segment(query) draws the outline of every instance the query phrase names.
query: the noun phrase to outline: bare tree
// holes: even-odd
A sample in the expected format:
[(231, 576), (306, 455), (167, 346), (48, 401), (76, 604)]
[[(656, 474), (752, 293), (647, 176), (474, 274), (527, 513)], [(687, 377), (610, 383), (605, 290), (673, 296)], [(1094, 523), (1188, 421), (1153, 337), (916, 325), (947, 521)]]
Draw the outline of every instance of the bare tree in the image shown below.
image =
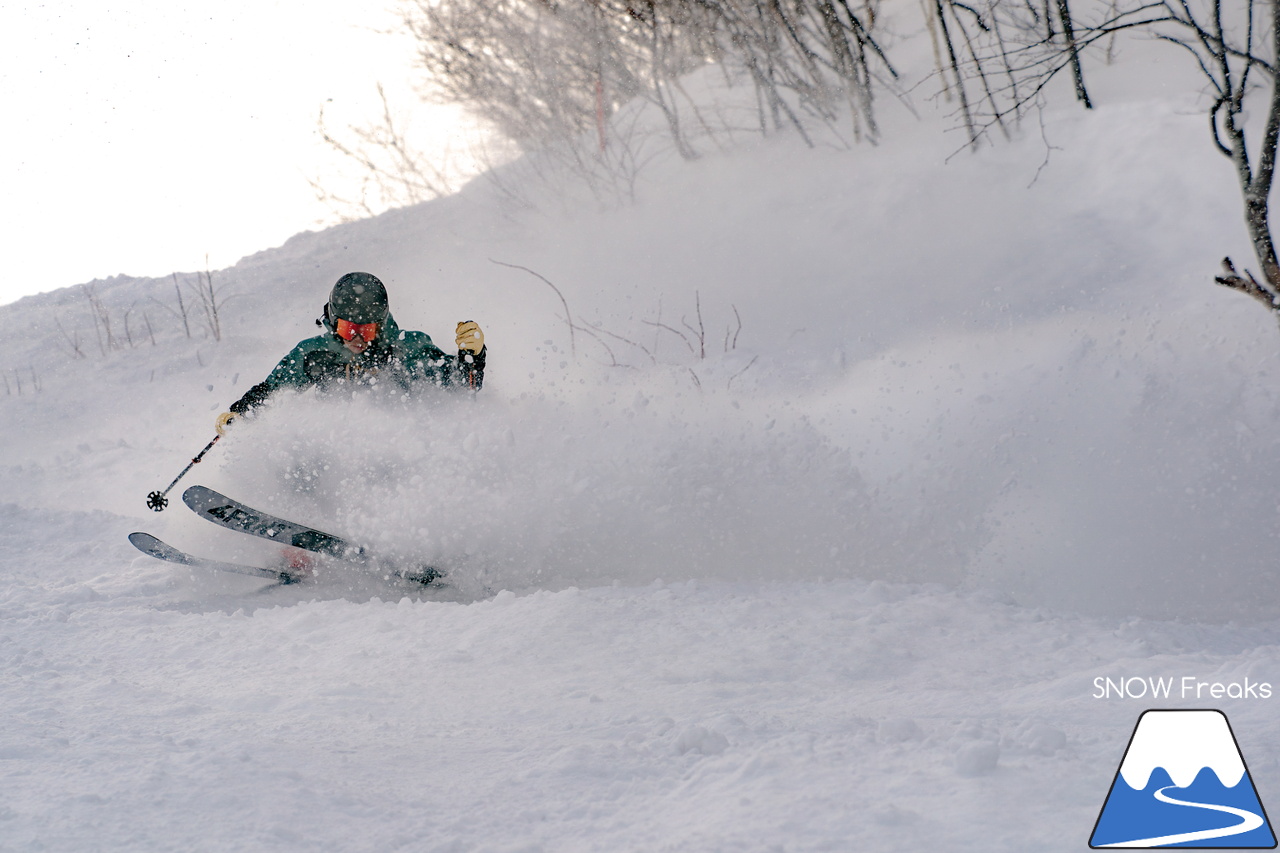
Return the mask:
[(82, 359), (86, 357), (81, 348), (79, 329), (77, 329), (69, 334), (63, 326), (60, 317), (55, 316), (55, 323), (66, 344), (70, 350), (73, 359)]
[(355, 165), (362, 177), (357, 196), (334, 193), (323, 181), (311, 178), (310, 183), (318, 199), (345, 220), (374, 215), (385, 208), (406, 206), (449, 194), (453, 189), (447, 174), (447, 164), (436, 164), (412, 146), (394, 114), (383, 87), (379, 82), (377, 89), (382, 108), (379, 123), (362, 126), (348, 126), (342, 138), (328, 127), (323, 106), (318, 117), (319, 132), (330, 148)]
[(206, 330), (215, 341), (220, 341), (222, 334), (222, 309), (229, 297), (221, 292), (221, 286), (215, 286), (212, 274), (207, 268), (203, 274), (197, 273), (196, 281), (190, 286), (196, 295)]
[[(730, 86), (742, 81), (756, 88), (759, 133), (789, 127), (810, 142), (809, 125), (815, 121), (831, 125), (849, 116), (854, 138), (874, 140), (880, 135), (874, 111), (874, 92), (897, 77), (874, 36), (875, 4), (866, 2), (857, 9), (844, 0), (493, 0), (410, 0), (404, 23), (417, 42), (419, 63), (431, 82), (431, 97), (462, 105), (525, 155), (551, 156), (558, 165), (588, 179), (593, 189), (609, 185), (608, 172), (637, 169), (649, 160), (654, 136), (635, 132), (641, 124), (661, 126), (668, 148), (686, 160), (701, 156), (700, 139), (718, 145), (741, 129), (735, 121), (703, 110), (685, 90), (682, 77), (716, 62)], [(657, 122), (638, 122), (637, 113), (653, 114)], [(622, 134), (616, 119), (630, 115)]]
[[(874, 105), (878, 90), (896, 89), (897, 74), (875, 36), (878, 0), (581, 0), (404, 0), (402, 20), (417, 46), (418, 65), (425, 74), (423, 98), (462, 106), (500, 142), (477, 158), (503, 192), (525, 205), (565, 186), (565, 175), (580, 179), (600, 201), (632, 198), (637, 175), (656, 158), (670, 152), (689, 161), (711, 148), (723, 150), (742, 132), (793, 131), (812, 147), (815, 123), (836, 130), (847, 119), (853, 140), (877, 141), (880, 133)], [(414, 203), (452, 191), (447, 170), (414, 149), (379, 87), (383, 108), (380, 122), (335, 133), (329, 128), (322, 108), (319, 121), (323, 140), (362, 174), (355, 194), (334, 192), (323, 180), (311, 181), (318, 198), (346, 220)], [(684, 86), (689, 73), (715, 65), (724, 85), (754, 87), (755, 121), (747, 108), (699, 103)], [(520, 155), (520, 166), (500, 174), (493, 167), (514, 160)]]
[[(966, 6), (980, 26), (979, 37), (967, 40), (950, 65), (962, 89), (967, 84), (981, 94), (972, 104), (961, 107), (972, 144), (991, 129), (1017, 119), (1042, 102), (1049, 84), (1065, 71), (1070, 74), (1076, 96), (1086, 108), (1093, 105), (1084, 84), (1083, 59), (1091, 47), (1108, 45), (1120, 33), (1143, 35), (1178, 49), (1201, 74), (1213, 96), (1207, 115), (1215, 147), (1233, 163), (1240, 189), (1245, 223), (1262, 278), (1226, 259), (1216, 282), (1256, 298), (1280, 319), (1280, 270), (1269, 219), (1269, 196), (1275, 176), (1277, 140), (1280, 135), (1280, 103), (1276, 59), (1280, 52), (1280, 14), (1274, 1), (1246, 0), (1228, 4), (1218, 0), (1111, 0), (1092, 4), (1083, 23), (1062, 0), (1040, 10), (1030, 3), (1013, 0), (990, 0), (984, 8)], [(1250, 105), (1266, 117), (1262, 125), (1247, 123)], [(954, 0), (934, 0), (940, 4), (960, 5)]]
[[(30, 380), (32, 391), (37, 394), (42, 390), (42, 383), (33, 366), (29, 366)], [(12, 371), (16, 386), (17, 396), (23, 396), (23, 381), (18, 369), (14, 368)], [(6, 389), (6, 396), (11, 396), (13, 393), (13, 387), (9, 383), (7, 374), (4, 374), (4, 381)]]
[(188, 312), (178, 279), (176, 271), (172, 276), (174, 286), (178, 305), (178, 309), (176, 312), (171, 308), (158, 300), (152, 299), (168, 312), (181, 319), (186, 337), (191, 338), (191, 332)]
[(107, 352), (120, 348), (113, 332), (111, 314), (99, 295), (96, 288), (96, 284), (85, 284), (82, 288), (90, 307), (90, 312), (101, 353), (105, 356)]
[[(1277, 140), (1280, 135), (1280, 82), (1274, 62), (1280, 55), (1280, 9), (1270, 2), (1270, 63), (1256, 56), (1253, 41), (1255, 2), (1248, 3), (1248, 22), (1246, 39), (1233, 45), (1226, 37), (1221, 9), (1217, 8), (1204, 29), (1188, 15), (1188, 26), (1194, 29), (1197, 42), (1183, 41), (1177, 42), (1195, 54), (1213, 83), (1217, 96), (1210, 114), (1215, 145), (1234, 165), (1242, 194), (1246, 226), (1264, 279), (1260, 283), (1251, 272), (1238, 273), (1230, 258), (1223, 258), (1224, 274), (1214, 279), (1220, 284), (1246, 293), (1258, 299), (1280, 320), (1280, 270), (1269, 220), (1269, 197), (1275, 176)], [(1246, 99), (1254, 91), (1258, 92), (1267, 116), (1256, 160), (1251, 157), (1246, 131), (1245, 113)], [(1249, 80), (1252, 75), (1263, 79), (1263, 85), (1255, 90)], [(1203, 61), (1207, 58), (1214, 63), (1210, 66)]]
[(136, 346), (130, 325), (130, 315), (136, 307), (136, 303), (124, 311), (123, 320), (126, 340), (131, 350)]

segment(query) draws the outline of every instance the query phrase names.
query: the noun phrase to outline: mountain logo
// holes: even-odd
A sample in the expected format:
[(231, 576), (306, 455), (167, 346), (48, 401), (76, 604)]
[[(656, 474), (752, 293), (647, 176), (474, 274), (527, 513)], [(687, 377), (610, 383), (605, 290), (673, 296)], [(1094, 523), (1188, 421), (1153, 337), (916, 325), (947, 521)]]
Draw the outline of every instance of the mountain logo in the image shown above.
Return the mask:
[(1278, 844), (1227, 718), (1218, 710), (1146, 710), (1139, 719), (1091, 835), (1090, 848), (1197, 848), (1274, 849)]

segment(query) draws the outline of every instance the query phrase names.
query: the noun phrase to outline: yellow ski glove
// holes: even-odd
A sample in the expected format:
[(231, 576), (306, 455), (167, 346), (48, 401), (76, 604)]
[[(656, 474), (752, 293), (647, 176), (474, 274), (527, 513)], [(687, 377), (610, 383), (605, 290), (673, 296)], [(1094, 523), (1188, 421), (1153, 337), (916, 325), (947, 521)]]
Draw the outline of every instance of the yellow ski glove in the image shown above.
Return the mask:
[(216, 431), (219, 436), (225, 436), (228, 425), (235, 421), (238, 416), (231, 412), (224, 412), (217, 417), (216, 422)]
[(458, 322), (456, 329), (456, 344), (459, 350), (465, 350), (477, 355), (484, 347), (484, 335), (477, 323), (473, 321)]

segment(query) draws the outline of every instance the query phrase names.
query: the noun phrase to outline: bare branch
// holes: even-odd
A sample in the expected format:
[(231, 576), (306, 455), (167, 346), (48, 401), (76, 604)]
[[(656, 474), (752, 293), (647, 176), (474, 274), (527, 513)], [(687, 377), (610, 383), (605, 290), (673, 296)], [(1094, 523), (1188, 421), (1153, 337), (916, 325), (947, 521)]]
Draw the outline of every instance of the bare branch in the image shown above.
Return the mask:
[(1270, 310), (1274, 312), (1280, 312), (1280, 296), (1264, 285), (1258, 282), (1251, 272), (1246, 270), (1243, 274), (1239, 273), (1229, 258), (1224, 258), (1222, 264), (1226, 274), (1215, 277), (1215, 282), (1223, 286), (1237, 290), (1258, 300)]
[(526, 267), (496, 260), (491, 258), (491, 262), (501, 266), (524, 271), (544, 282), (556, 293), (562, 303), (565, 313), (566, 322), (569, 328), (571, 349), (571, 353), (576, 359), (576, 345), (574, 335), (575, 325), (572, 320), (568, 303), (560, 289), (548, 279), (540, 274)]

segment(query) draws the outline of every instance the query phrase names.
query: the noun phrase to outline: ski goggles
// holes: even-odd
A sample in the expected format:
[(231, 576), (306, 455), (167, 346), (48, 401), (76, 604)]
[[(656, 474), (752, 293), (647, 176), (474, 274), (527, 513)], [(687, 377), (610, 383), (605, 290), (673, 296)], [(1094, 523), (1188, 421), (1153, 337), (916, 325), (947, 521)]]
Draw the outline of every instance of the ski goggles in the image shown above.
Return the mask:
[(378, 332), (380, 324), (375, 322), (371, 323), (358, 324), (342, 319), (336, 320), (335, 332), (340, 338), (349, 341), (358, 336), (368, 343), (372, 343)]

